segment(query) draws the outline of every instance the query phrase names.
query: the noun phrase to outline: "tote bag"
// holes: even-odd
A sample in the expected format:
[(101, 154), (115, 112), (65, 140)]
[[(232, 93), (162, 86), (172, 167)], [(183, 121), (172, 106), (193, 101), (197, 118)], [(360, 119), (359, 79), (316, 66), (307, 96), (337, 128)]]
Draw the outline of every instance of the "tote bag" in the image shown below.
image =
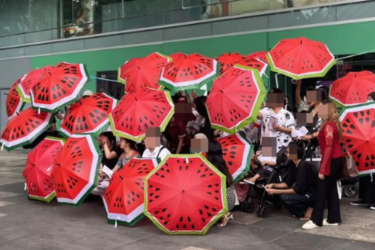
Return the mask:
[(354, 178), (358, 176), (359, 174), (356, 164), (347, 147), (344, 143), (342, 146), (342, 156), (343, 164), (341, 176), (341, 180), (345, 179)]

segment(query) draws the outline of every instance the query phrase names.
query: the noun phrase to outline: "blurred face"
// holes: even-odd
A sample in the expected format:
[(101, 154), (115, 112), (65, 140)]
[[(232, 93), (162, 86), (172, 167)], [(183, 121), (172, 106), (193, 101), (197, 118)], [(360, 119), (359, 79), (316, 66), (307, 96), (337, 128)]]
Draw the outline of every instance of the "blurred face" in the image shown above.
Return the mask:
[(161, 136), (160, 128), (156, 128), (148, 127), (146, 129), (146, 137), (144, 141), (146, 149), (153, 149), (161, 146), (160, 138)]
[(313, 124), (313, 114), (311, 113), (298, 113), (296, 114), (297, 118), (297, 127), (308, 126), (312, 126)]
[(314, 106), (320, 103), (321, 101), (322, 90), (310, 90), (306, 92), (306, 101), (310, 106)]
[(199, 138), (195, 138), (191, 140), (191, 151), (194, 153), (208, 152), (208, 140), (206, 139)]
[(285, 98), (284, 94), (278, 93), (268, 93), (267, 96), (267, 107), (274, 108), (280, 108), (284, 106), (284, 102)]
[(297, 145), (294, 144), (290, 145), (287, 149), (286, 154), (287, 152), (288, 159), (295, 161), (299, 160), (298, 159), (297, 150)]
[(120, 143), (120, 148), (122, 149), (126, 149), (130, 146), (129, 145), (125, 139), (123, 138), (121, 138)]
[(263, 137), (262, 142), (263, 146), (262, 147), (262, 156), (267, 157), (276, 157), (277, 153), (277, 141), (276, 137)]
[(319, 105), (318, 108), (318, 113), (319, 117), (325, 120), (326, 119), (338, 119), (338, 115), (339, 116), (337, 111), (336, 108), (333, 103), (327, 103), (329, 104)]

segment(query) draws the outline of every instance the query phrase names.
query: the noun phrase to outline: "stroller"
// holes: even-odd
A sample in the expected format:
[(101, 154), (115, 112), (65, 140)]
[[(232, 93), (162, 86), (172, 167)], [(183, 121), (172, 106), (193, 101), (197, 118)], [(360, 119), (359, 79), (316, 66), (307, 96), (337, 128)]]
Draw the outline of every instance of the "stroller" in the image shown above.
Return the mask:
[[(283, 181), (290, 172), (290, 162), (287, 158), (286, 153), (286, 148), (282, 148), (277, 154), (276, 166), (272, 167), (273, 169), (269, 176), (264, 176), (259, 178), (253, 186), (249, 188), (245, 197), (244, 201), (240, 202), (241, 211), (251, 213), (254, 211), (254, 205), (252, 202), (252, 197), (251, 193), (253, 190), (257, 193), (260, 198), (260, 203), (256, 211), (258, 217), (267, 218), (269, 215), (269, 208), (265, 201), (272, 202), (276, 208), (281, 208), (281, 205), (270, 198), (265, 189), (265, 186), (272, 183), (279, 183)], [(264, 168), (259, 161), (257, 164), (260, 168)]]

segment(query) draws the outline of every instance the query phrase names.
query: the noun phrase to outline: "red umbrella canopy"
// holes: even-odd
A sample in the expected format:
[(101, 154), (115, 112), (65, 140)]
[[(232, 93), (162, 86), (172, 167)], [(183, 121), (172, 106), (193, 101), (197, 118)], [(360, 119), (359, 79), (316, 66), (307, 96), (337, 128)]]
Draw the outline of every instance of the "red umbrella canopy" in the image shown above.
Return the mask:
[(102, 158), (102, 154), (94, 136), (88, 135), (72, 135), (68, 140), (55, 158), (51, 176), (54, 186), (58, 202), (77, 206), (81, 205), (84, 200), (92, 191), (97, 186), (100, 166)]
[(4, 130), (1, 136), (0, 143), (2, 144), (2, 148), (5, 147), (8, 151), (27, 145), (31, 143), (50, 126), (51, 114), (46, 112), (42, 112), (38, 113), (38, 111), (34, 110), (31, 107), (21, 112), (16, 116), (9, 120), (7, 125)]
[(109, 126), (109, 115), (116, 106), (117, 100), (109, 96), (104, 93), (97, 93), (89, 97), (84, 98), (80, 98), (78, 102), (70, 106), (61, 124), (60, 131), (68, 137), (74, 134), (86, 134), (99, 133), (104, 130)]
[(65, 141), (62, 139), (50, 137), (47, 137), (39, 143), (33, 150), (29, 152), (26, 165), (23, 174), (27, 187), (28, 194), (30, 198), (47, 202), (49, 203), (55, 196), (55, 190), (51, 178), (51, 171), (54, 163), (55, 157), (63, 146)]
[(162, 133), (163, 132), (174, 113), (174, 105), (169, 92), (159, 91), (161, 90), (141, 89), (138, 93), (128, 94), (124, 96), (117, 106), (112, 112), (109, 117), (112, 130), (115, 135), (139, 142), (142, 141), (145, 136), (146, 131), (146, 127), (160, 127)]
[(155, 52), (147, 56), (147, 57), (134, 60), (131, 60), (123, 65), (119, 70), (119, 81), (125, 84), (125, 93), (137, 93), (140, 89), (147, 88), (157, 89), (161, 89), (163, 87), (158, 83), (163, 67), (169, 62), (173, 60), (167, 56)]
[(155, 169), (145, 178), (145, 208), (144, 213), (164, 232), (168, 234), (205, 234), (216, 221), (227, 212), (226, 189), (226, 178), (206, 159), (200, 154), (194, 154), (192, 155), (170, 155)]
[(266, 94), (266, 90), (263, 83), (260, 78), (258, 70), (238, 65), (237, 64), (215, 80), (211, 91), (207, 98), (206, 104), (209, 117), (213, 128), (219, 129), (226, 132), (233, 134), (235, 133), (247, 125), (255, 121), (259, 110)]
[(256, 52), (249, 54), (251, 55), (246, 56), (246, 58), (260, 59), (261, 60), (264, 62), (268, 63), (267, 57), (266, 56), (268, 52), (266, 51), (259, 51), (261, 52)]
[(375, 92), (375, 74), (369, 71), (363, 71), (361, 72), (350, 72), (343, 77), (333, 82), (330, 88), (330, 92), (329, 97), (339, 105), (342, 106), (353, 106), (363, 104), (367, 102), (368, 96), (371, 93)]
[(239, 65), (245, 66), (251, 68), (257, 69), (259, 71), (260, 77), (261, 75), (262, 77), (266, 70), (268, 65), (264, 62), (260, 60), (259, 59), (246, 57), (246, 58), (242, 60), (237, 63)]
[(188, 56), (184, 53), (175, 53), (173, 54), (168, 56), (171, 58), (173, 59), (171, 60), (179, 60), (187, 57)]
[(162, 71), (159, 83), (164, 86), (170, 90), (175, 92), (181, 90), (194, 89), (198, 89), (210, 83), (218, 76), (219, 72), (219, 65), (217, 61), (211, 58), (198, 54), (192, 54), (180, 59), (169, 62)]
[(9, 119), (10, 119), (16, 116), (22, 109), (24, 105), (24, 103), (21, 98), (17, 90), (18, 85), (23, 81), (26, 76), (26, 74), (18, 79), (17, 80), (12, 86), (9, 91), (6, 100), (6, 110), (8, 118)]
[(369, 103), (369, 104), (348, 108), (344, 110), (340, 117), (341, 122), (343, 131), (343, 139), (345, 143), (357, 166), (360, 175), (371, 174), (375, 172), (375, 158), (374, 154), (375, 148), (375, 132), (374, 128), (375, 120), (375, 103)]
[(51, 66), (47, 66), (42, 68), (33, 70), (28, 73), (24, 79), (20, 83), (17, 87), (17, 91), (18, 91), (21, 97), (24, 102), (31, 102), (30, 92), (34, 85), (43, 77), (45, 73), (49, 72), (52, 68)]
[(108, 187), (103, 196), (104, 203), (107, 213), (108, 221), (111, 223), (117, 223), (129, 226), (134, 226), (138, 221), (144, 217), (143, 211), (144, 209), (144, 179), (157, 165), (156, 159), (141, 159), (133, 158), (122, 168), (114, 174)]
[(64, 107), (75, 101), (78, 97), (88, 79), (84, 64), (75, 64), (62, 62), (58, 64), (52, 69), (44, 74), (44, 75), (32, 88), (30, 92), (32, 107), (49, 112), (54, 113)]
[(336, 62), (334, 55), (329, 50), (325, 44), (320, 42), (307, 39), (308, 38), (300, 37), (302, 38), (285, 39), (281, 41), (267, 54), (267, 58), (272, 71), (280, 73), (297, 80), (308, 78), (323, 77)]
[(233, 66), (237, 63), (244, 59), (245, 59), (245, 57), (236, 52), (234, 53), (225, 53), (216, 58), (216, 59), (220, 64), (220, 75), (221, 75), (227, 70)]
[(238, 133), (231, 135), (219, 138), (217, 140), (222, 146), (223, 157), (235, 183), (239, 182), (250, 170), (250, 165), (253, 153), (253, 146), (242, 131), (238, 132)]

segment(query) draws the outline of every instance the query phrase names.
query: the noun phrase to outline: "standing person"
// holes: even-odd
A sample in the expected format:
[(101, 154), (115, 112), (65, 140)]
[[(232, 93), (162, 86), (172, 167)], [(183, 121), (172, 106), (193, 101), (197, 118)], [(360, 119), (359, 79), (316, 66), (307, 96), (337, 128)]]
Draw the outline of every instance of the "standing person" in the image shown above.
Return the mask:
[[(236, 196), (234, 186), (233, 178), (229, 171), (229, 170), (224, 159), (223, 158), (222, 148), (220, 143), (214, 140), (213, 140), (209, 142), (207, 156), (208, 161), (219, 170), (222, 174), (226, 176), (227, 197), (228, 211), (230, 211), (234, 208), (236, 200)], [(218, 227), (222, 227), (226, 226), (226, 225), (230, 219), (233, 219), (233, 214), (229, 212), (227, 214), (223, 216), (221, 220), (217, 225)]]
[[(322, 154), (322, 158), (319, 173), (319, 177), (317, 185), (316, 203), (311, 218), (311, 220), (305, 223), (302, 228), (306, 230), (313, 229), (323, 226), (337, 226), (341, 223), (340, 204), (338, 193), (337, 181), (339, 180), (342, 170), (343, 164), (342, 153), (340, 143), (342, 139), (342, 128), (339, 119), (339, 115), (335, 106), (332, 102), (329, 101), (323, 105), (320, 105), (318, 113), (321, 118), (323, 118), (323, 124), (319, 133), (318, 140), (319, 138), (319, 144)], [(328, 218), (323, 220), (324, 210), (327, 202), (328, 210)]]
[[(262, 120), (261, 133), (261, 138), (268, 137), (277, 137), (277, 148), (276, 153), (283, 147), (287, 147), (292, 140), (291, 135), (290, 137), (292, 131), (295, 127), (295, 120), (293, 115), (288, 111), (284, 109), (285, 103), (285, 96), (281, 89), (272, 89), (267, 96), (267, 106), (259, 111), (257, 118)], [(261, 142), (262, 145), (262, 139)]]
[(170, 121), (166, 129), (163, 133), (168, 142), (168, 150), (174, 154), (189, 154), (190, 152), (190, 142), (191, 140), (190, 136), (187, 132), (186, 127), (186, 123), (185, 123), (174, 116)]

